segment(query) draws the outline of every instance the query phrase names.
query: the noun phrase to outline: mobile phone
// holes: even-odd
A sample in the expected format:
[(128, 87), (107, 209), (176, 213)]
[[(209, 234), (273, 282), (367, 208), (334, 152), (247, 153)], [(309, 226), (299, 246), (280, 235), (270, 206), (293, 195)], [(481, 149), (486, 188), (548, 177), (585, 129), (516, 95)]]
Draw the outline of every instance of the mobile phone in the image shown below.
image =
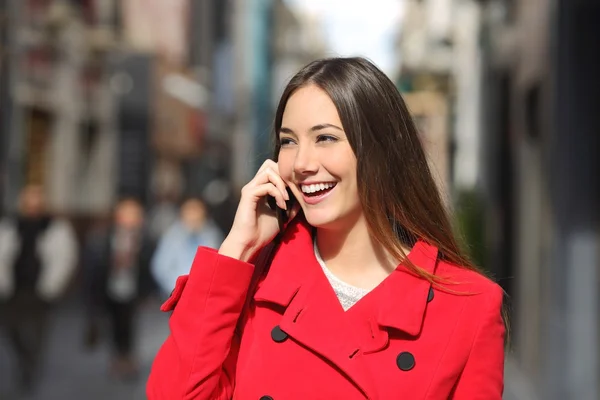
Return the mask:
[(275, 210), (279, 225), (280, 232), (284, 231), (285, 225), (288, 221), (289, 217), (288, 213), (296, 203), (297, 201), (289, 187), (286, 188), (289, 198), (286, 202), (287, 210), (281, 208), (276, 204), (276, 200), (273, 196), (267, 195), (267, 202), (269, 206), (272, 210)]

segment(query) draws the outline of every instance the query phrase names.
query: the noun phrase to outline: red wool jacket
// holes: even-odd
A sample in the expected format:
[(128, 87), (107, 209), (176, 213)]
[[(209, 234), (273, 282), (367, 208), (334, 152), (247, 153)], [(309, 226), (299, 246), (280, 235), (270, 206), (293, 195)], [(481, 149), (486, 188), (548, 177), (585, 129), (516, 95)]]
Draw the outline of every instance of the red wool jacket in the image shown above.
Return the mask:
[(314, 254), (310, 227), (304, 222), (295, 222), (289, 227), (265, 278), (260, 281), (248, 306), (244, 306), (254, 270), (254, 265), (223, 256), (208, 248), (199, 248), (189, 276), (180, 277), (171, 298), (162, 306), (163, 311), (173, 310), (170, 320), (171, 333), (157, 354), (147, 385), (147, 395), (150, 400), (185, 399), (219, 400), (396, 399), (463, 399), (501, 400), (503, 388), (504, 339), (505, 331), (501, 315), (502, 291), (498, 286), (479, 274), (438, 260), (436, 248), (419, 240), (408, 256), (413, 263), (451, 282), (445, 285), (451, 292), (431, 287), (430, 283), (414, 276), (402, 264), (378, 286), (347, 311), (343, 309)]

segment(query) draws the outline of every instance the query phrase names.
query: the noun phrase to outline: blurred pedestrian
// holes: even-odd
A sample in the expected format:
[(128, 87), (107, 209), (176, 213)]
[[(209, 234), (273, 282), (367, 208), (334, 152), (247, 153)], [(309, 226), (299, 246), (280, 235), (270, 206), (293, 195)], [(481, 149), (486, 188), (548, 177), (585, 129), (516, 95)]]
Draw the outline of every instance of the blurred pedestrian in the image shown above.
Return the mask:
[(190, 197), (184, 201), (181, 207), (179, 221), (175, 222), (160, 240), (152, 260), (151, 270), (160, 290), (165, 298), (173, 290), (177, 277), (188, 273), (198, 247), (203, 246), (217, 249), (223, 240), (223, 234), (212, 219), (208, 216), (206, 204), (200, 198)]
[(47, 214), (43, 189), (39, 186), (32, 185), (24, 188), (20, 194), (18, 215), (13, 218), (6, 218), (0, 222), (0, 305), (2, 309), (2, 316), (7, 332), (9, 341), (16, 355), (19, 382), (23, 389), (32, 389), (39, 377), (40, 367), (48, 326), (48, 319), (52, 306), (65, 291), (74, 273), (77, 262), (77, 242), (72, 226), (65, 220)]
[(112, 346), (112, 357), (110, 372), (114, 377), (127, 379), (137, 377), (138, 366), (135, 354), (136, 333), (135, 328), (135, 317), (140, 301), (152, 293), (153, 285), (149, 270), (149, 264), (153, 251), (153, 242), (149, 238), (144, 225), (144, 211), (142, 205), (135, 199), (120, 200), (114, 210), (112, 224), (106, 229), (93, 231), (86, 240), (84, 259), (85, 282), (88, 299), (90, 329), (97, 329), (102, 316), (108, 316)]

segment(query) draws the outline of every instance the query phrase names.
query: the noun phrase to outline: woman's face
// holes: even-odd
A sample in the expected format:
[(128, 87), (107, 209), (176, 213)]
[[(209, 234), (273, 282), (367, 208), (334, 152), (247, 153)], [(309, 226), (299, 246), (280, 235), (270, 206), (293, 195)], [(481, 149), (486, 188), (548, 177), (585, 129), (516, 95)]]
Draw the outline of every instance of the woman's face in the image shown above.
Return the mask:
[(311, 85), (300, 89), (290, 96), (284, 110), (279, 138), (281, 145), (278, 161), (280, 175), (298, 199), (307, 220), (313, 226), (323, 228), (344, 228), (354, 223), (362, 213), (358, 195), (357, 180), (357, 161), (343, 128), (335, 105), (326, 93), (316, 86)]

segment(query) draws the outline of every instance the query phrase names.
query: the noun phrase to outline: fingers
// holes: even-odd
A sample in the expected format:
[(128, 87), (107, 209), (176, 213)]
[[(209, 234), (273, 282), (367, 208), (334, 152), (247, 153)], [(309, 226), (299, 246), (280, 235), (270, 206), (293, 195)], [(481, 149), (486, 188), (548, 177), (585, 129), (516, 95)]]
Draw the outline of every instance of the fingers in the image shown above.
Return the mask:
[(257, 200), (268, 195), (272, 196), (276, 201), (277, 205), (282, 209), (287, 210), (287, 205), (283, 196), (279, 188), (269, 181), (268, 183), (264, 183), (256, 186), (252, 188), (252, 194)]
[(277, 164), (271, 160), (266, 160), (261, 167), (252, 181), (255, 185), (263, 184), (269, 182), (276, 186), (281, 192), (284, 199), (289, 201), (289, 195), (286, 189), (286, 185), (279, 173)]
[(263, 172), (267, 177), (269, 182), (273, 184), (281, 191), (282, 195), (285, 200), (289, 200), (289, 195), (286, 189), (286, 187), (285, 183), (278, 173), (277, 173), (270, 168), (266, 168)]

